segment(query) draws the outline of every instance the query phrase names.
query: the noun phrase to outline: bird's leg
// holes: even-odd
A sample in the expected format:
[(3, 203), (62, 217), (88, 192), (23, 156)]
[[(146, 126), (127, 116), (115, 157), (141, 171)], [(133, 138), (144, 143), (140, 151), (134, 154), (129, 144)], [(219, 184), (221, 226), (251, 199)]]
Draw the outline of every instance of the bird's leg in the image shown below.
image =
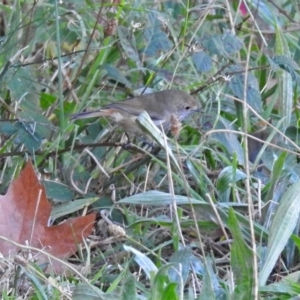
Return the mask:
[(126, 138), (127, 136), (127, 141), (121, 144), (123, 149), (126, 150), (127, 150), (132, 147), (132, 143), (129, 136), (127, 132), (125, 132)]
[(141, 146), (143, 149), (144, 147), (146, 151), (149, 147), (149, 150), (153, 151), (151, 150), (154, 149), (156, 145), (155, 142), (151, 141), (148, 139), (144, 137), (140, 137), (138, 138), (141, 142)]

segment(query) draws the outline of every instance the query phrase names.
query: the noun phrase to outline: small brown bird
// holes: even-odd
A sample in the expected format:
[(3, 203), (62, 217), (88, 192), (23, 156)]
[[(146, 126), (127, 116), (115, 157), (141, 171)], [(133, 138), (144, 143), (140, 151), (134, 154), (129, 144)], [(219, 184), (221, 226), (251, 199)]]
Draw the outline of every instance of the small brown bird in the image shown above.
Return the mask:
[(72, 116), (72, 120), (96, 117), (108, 117), (114, 122), (118, 124), (118, 126), (130, 135), (143, 135), (143, 131), (137, 124), (135, 121), (138, 115), (144, 111), (148, 113), (155, 125), (159, 127), (162, 125), (165, 132), (169, 132), (171, 125), (171, 119), (172, 115), (177, 117), (180, 122), (192, 113), (199, 111), (195, 99), (187, 93), (179, 90), (171, 89), (170, 90), (166, 90), (134, 97), (121, 101), (115, 102), (105, 106), (98, 110), (78, 113)]

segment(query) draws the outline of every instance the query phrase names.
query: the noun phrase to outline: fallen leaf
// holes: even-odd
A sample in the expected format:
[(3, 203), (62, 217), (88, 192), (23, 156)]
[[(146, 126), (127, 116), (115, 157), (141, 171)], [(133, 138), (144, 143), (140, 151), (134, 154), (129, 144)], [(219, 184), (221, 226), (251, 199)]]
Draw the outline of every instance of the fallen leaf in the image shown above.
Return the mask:
[[(0, 235), (24, 245), (28, 245), (42, 249), (58, 258), (65, 259), (76, 253), (78, 245), (91, 233), (94, 223), (96, 214), (92, 214), (67, 220), (61, 224), (53, 226), (47, 226), (51, 211), (51, 204), (46, 198), (45, 188), (39, 182), (34, 170), (31, 162), (29, 161), (21, 172), (18, 178), (11, 183), (6, 194), (0, 197)], [(0, 239), (0, 252), (5, 256), (17, 253), (20, 249), (13, 244)]]

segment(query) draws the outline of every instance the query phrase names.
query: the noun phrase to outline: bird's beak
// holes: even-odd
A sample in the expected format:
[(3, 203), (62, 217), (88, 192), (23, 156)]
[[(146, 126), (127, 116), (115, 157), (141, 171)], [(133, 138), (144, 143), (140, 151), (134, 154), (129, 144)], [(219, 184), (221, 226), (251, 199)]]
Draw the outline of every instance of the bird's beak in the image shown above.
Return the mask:
[(197, 107), (196, 106), (193, 110), (193, 112), (203, 112), (203, 110), (201, 108)]

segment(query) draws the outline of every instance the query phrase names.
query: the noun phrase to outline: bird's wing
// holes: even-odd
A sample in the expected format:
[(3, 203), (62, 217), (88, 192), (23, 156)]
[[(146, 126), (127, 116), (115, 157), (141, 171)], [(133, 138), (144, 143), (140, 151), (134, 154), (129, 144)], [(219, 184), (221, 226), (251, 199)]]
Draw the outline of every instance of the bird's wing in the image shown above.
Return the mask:
[[(115, 102), (104, 107), (107, 108), (113, 108), (121, 110), (130, 114), (136, 116), (140, 115), (143, 110), (147, 111), (147, 112), (154, 123), (157, 124), (163, 123), (165, 120), (161, 118), (161, 116), (157, 115), (159, 114), (150, 110), (152, 109), (147, 106), (149, 105), (144, 105), (144, 108), (142, 108), (139, 104), (133, 105), (136, 103), (130, 103), (126, 104), (127, 100), (123, 100), (125, 101)], [(147, 100), (143, 100), (141, 101), (145, 101)]]
[[(111, 109), (107, 108), (103, 108), (103, 109), (91, 111), (87, 111), (74, 114), (71, 117), (72, 120), (82, 119), (100, 117), (112, 117), (116, 111), (112, 108)], [(128, 114), (124, 113), (125, 116), (129, 116)]]

